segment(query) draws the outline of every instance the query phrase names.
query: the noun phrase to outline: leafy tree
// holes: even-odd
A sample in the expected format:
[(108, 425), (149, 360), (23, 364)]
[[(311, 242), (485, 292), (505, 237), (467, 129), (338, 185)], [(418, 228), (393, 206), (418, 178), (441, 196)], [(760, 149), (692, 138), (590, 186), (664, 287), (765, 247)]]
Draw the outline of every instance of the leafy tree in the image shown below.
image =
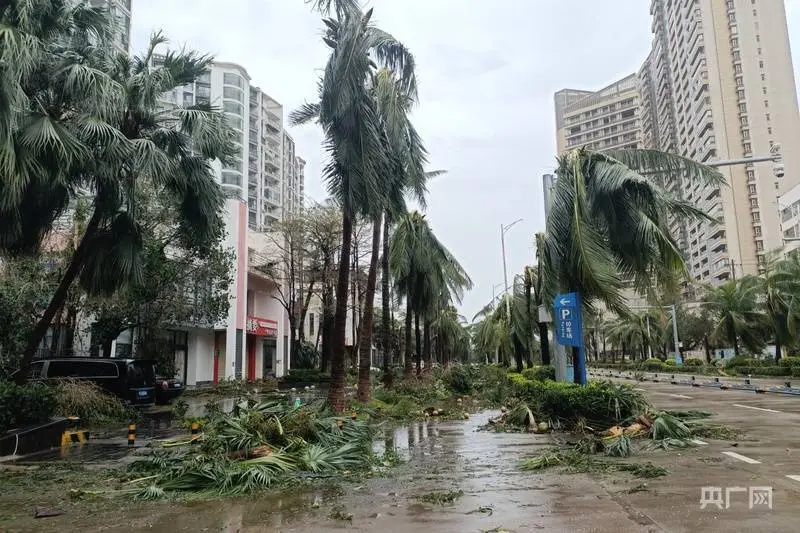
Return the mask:
[[(683, 180), (717, 184), (722, 182), (722, 176), (713, 169), (673, 154), (649, 150), (624, 150), (601, 152), (578, 148), (558, 158), (557, 176), (542, 250), (545, 300), (549, 303), (558, 292), (577, 292), (581, 294), (584, 306), (590, 311), (600, 301), (610, 310), (624, 314), (627, 310), (621, 293), (626, 280), (633, 280), (634, 288), (646, 295), (656, 287), (675, 282), (675, 272), (687, 275), (684, 259), (669, 229), (670, 217), (706, 219), (710, 217), (690, 203), (674, 197), (660, 185), (666, 179), (673, 179), (678, 176)], [(578, 350), (573, 348), (573, 360), (578, 358)]]
[[(78, 189), (91, 191), (93, 198), (88, 221), (52, 298), (28, 339), (20, 366), (28, 366), (76, 278), (90, 295), (110, 294), (142, 277), (143, 240), (136, 202), (138, 184), (149, 184), (164, 204), (175, 208), (175, 230), (184, 247), (204, 249), (220, 235), (223, 197), (210, 163), (214, 159), (228, 160), (233, 152), (232, 138), (221, 114), (206, 106), (163, 109), (158, 105), (160, 95), (191, 82), (206, 71), (211, 59), (192, 52), (168, 53), (157, 63), (153, 61), (156, 47), (167, 41), (159, 34), (154, 35), (145, 55), (133, 59), (95, 44), (108, 35), (107, 19), (100, 12), (75, 3), (22, 0), (10, 4), (0, 13), (6, 42), (14, 43), (3, 50), (1, 94), (6, 102), (13, 103), (0, 117), (0, 170), (5, 178), (0, 185), (0, 250), (16, 253), (35, 251)], [(21, 382), (28, 373), (19, 372)]]
[(372, 10), (364, 12), (350, 2), (319, 2), (314, 3), (324, 14), (336, 14), (324, 19), (326, 30), (323, 40), (331, 51), (320, 83), (318, 103), (305, 105), (292, 113), (291, 120), (296, 125), (316, 120), (323, 129), (329, 160), (323, 172), (331, 194), (342, 210), (342, 243), (337, 284), (331, 368), (333, 372), (328, 400), (337, 413), (344, 409), (344, 349), (351, 247), (354, 220), (358, 215), (372, 216), (385, 195), (379, 175), (386, 165), (386, 153), (382, 144), (381, 125), (369, 84), (378, 69), (384, 67), (396, 72), (407, 95), (416, 95), (413, 57), (401, 43), (372, 23)]

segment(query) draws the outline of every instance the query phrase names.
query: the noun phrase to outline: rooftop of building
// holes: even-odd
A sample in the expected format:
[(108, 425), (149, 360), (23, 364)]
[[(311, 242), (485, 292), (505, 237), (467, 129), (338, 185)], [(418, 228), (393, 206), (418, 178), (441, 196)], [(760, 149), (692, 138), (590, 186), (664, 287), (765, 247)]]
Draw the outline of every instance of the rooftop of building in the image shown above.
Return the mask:
[(555, 94), (557, 98), (559, 95), (572, 96), (579, 96), (584, 93), (584, 96), (570, 102), (563, 108), (565, 114), (573, 113), (579, 110), (596, 105), (609, 98), (621, 95), (633, 91), (637, 91), (637, 74), (633, 73), (595, 92), (577, 90), (575, 89), (563, 89)]

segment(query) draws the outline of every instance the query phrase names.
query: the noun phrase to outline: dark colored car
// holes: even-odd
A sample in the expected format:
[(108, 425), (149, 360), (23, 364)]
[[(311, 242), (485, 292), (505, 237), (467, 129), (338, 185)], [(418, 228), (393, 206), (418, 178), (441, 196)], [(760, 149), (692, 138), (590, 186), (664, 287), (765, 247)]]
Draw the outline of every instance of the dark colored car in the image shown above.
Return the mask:
[(156, 399), (155, 388), (156, 383), (153, 361), (117, 358), (91, 358), (75, 357), (69, 358), (38, 360), (32, 362), (29, 371), (30, 380), (72, 379), (92, 381), (109, 393), (113, 394), (130, 404), (138, 406), (146, 406), (153, 405)]
[(168, 378), (161, 376), (156, 376), (156, 384), (155, 395), (156, 403), (161, 405), (170, 403), (174, 399), (182, 394), (184, 389), (183, 383), (178, 378)]

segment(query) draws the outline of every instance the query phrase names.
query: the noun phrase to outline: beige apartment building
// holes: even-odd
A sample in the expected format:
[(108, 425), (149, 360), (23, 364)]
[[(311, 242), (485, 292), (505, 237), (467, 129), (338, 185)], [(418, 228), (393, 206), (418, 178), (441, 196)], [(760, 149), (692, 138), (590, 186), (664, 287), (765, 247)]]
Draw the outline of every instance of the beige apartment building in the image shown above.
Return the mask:
[(641, 142), (640, 101), (636, 75), (632, 74), (596, 92), (567, 89), (555, 93), (555, 106), (557, 129), (557, 148), (559, 153), (580, 146), (598, 150), (605, 150), (617, 148), (638, 148)]
[[(676, 177), (666, 183), (667, 188), (718, 218), (719, 222), (674, 223), (672, 229), (685, 254), (692, 275), (698, 282), (716, 284), (747, 274), (757, 274), (763, 267), (767, 253), (784, 245), (778, 197), (800, 183), (800, 156), (794, 148), (800, 135), (800, 122), (784, 2), (777, 0), (651, 0), (653, 41), (650, 53), (636, 76), (631, 95), (638, 102), (635, 112), (642, 146), (675, 152), (703, 163), (769, 155), (773, 143), (780, 143), (785, 161), (785, 177), (775, 178), (772, 162), (720, 167), (729, 185), (721, 187), (705, 186)], [(578, 104), (574, 99), (559, 110), (560, 92), (555, 95), (559, 151), (578, 145), (592, 145), (596, 140), (573, 134), (567, 119)], [(601, 143), (595, 148), (608, 148)]]

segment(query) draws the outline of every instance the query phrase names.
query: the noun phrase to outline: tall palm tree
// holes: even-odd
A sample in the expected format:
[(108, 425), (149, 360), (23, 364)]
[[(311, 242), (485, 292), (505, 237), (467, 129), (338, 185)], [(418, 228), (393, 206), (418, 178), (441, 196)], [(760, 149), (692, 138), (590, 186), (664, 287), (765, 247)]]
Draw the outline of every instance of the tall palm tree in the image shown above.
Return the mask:
[(796, 336), (798, 318), (800, 318), (800, 266), (797, 256), (793, 254), (788, 259), (780, 260), (776, 257), (771, 257), (767, 263), (765, 272), (758, 277), (760, 287), (759, 291), (763, 297), (763, 306), (773, 331), (775, 344), (775, 361), (781, 360), (782, 348), (792, 343)]
[[(55, 220), (64, 213), (77, 190), (90, 190), (93, 196), (89, 219), (48, 307), (30, 335), (21, 363), (23, 369), (29, 364), (76, 278), (90, 294), (109, 294), (140, 277), (142, 238), (134, 192), (147, 183), (165, 206), (176, 210), (176, 231), (184, 247), (201, 251), (221, 233), (223, 196), (210, 163), (215, 159), (226, 161), (233, 155), (233, 142), (222, 114), (207, 106), (161, 109), (157, 103), (161, 94), (191, 82), (205, 72), (212, 59), (189, 51), (165, 53), (158, 67), (152, 63), (155, 48), (167, 41), (161, 34), (154, 35), (145, 56), (133, 58), (94, 46), (92, 36), (102, 32), (80, 25), (105, 23), (97, 13), (70, 2), (52, 2), (49, 8), (34, 0), (23, 0), (3, 12), (4, 21), (23, 34), (26, 25), (42, 33), (38, 36), (29, 35), (44, 57), (29, 68), (17, 69), (22, 104), (6, 133), (0, 164), (7, 179), (0, 183), (0, 248), (15, 253), (36, 248)], [(19, 14), (35, 5), (43, 10)]]
[[(442, 292), (448, 292), (454, 300), (460, 300), (465, 289), (471, 288), (472, 282), (462, 267), (455, 258), (435, 236), (424, 215), (415, 211), (405, 216), (398, 224), (390, 244), (390, 267), (398, 295), (406, 299), (407, 307), (406, 322), (407, 326), (405, 351), (407, 369), (410, 359), (410, 318), (412, 312), (417, 319), (428, 315), (440, 304)], [(417, 374), (421, 367), (421, 335), (417, 334)]]
[(434, 331), (434, 341), (439, 355), (438, 359), (440, 363), (446, 366), (454, 359), (465, 362), (469, 354), (469, 333), (466, 328), (466, 321), (464, 317), (459, 314), (454, 306), (448, 305), (439, 311), (438, 315), (432, 323), (432, 328)]
[(751, 275), (738, 280), (731, 281), (716, 287), (708, 287), (704, 300), (704, 306), (711, 314), (714, 320), (714, 325), (711, 337), (726, 341), (734, 350), (734, 354), (738, 356), (742, 345), (752, 353), (760, 353), (765, 344), (763, 336), (764, 330), (767, 323), (767, 316), (759, 309), (758, 302), (761, 281)]
[(316, 121), (323, 129), (329, 160), (322, 172), (330, 193), (342, 208), (342, 243), (337, 284), (329, 401), (334, 410), (339, 412), (345, 408), (344, 385), (344, 353), (351, 247), (354, 218), (360, 215), (369, 217), (376, 212), (386, 194), (380, 174), (387, 166), (380, 120), (375, 99), (370, 88), (370, 83), (378, 68), (385, 67), (396, 73), (405, 92), (416, 98), (416, 83), (413, 57), (399, 41), (373, 24), (371, 8), (365, 13), (356, 5), (320, 0), (314, 4), (326, 13), (335, 5), (336, 16), (323, 19), (326, 28), (323, 40), (330, 49), (330, 54), (319, 84), (317, 103), (303, 105), (291, 114), (290, 119), (295, 125)]
[(540, 232), (535, 234), (536, 256), (536, 270), (529, 273), (533, 278), (533, 282), (532, 287), (534, 291), (533, 296), (537, 319), (540, 347), (541, 361), (542, 365), (550, 365), (551, 361), (550, 357), (549, 336), (547, 322), (538, 321), (538, 309), (545, 304), (543, 284), (544, 276), (543, 256), (545, 237), (545, 233)]
[[(659, 184), (668, 176), (720, 185), (723, 178), (716, 170), (677, 155), (651, 150), (625, 150), (601, 152), (578, 148), (560, 157), (543, 247), (544, 294), (549, 305), (558, 292), (579, 292), (585, 307), (590, 310), (600, 301), (613, 311), (626, 312), (625, 305), (621, 292), (626, 280), (633, 279), (635, 288), (645, 293), (656, 286), (674, 282), (676, 271), (686, 275), (684, 259), (669, 229), (670, 217), (710, 219), (708, 215), (689, 203), (671, 195)], [(573, 359), (576, 363), (580, 352), (573, 348)]]

